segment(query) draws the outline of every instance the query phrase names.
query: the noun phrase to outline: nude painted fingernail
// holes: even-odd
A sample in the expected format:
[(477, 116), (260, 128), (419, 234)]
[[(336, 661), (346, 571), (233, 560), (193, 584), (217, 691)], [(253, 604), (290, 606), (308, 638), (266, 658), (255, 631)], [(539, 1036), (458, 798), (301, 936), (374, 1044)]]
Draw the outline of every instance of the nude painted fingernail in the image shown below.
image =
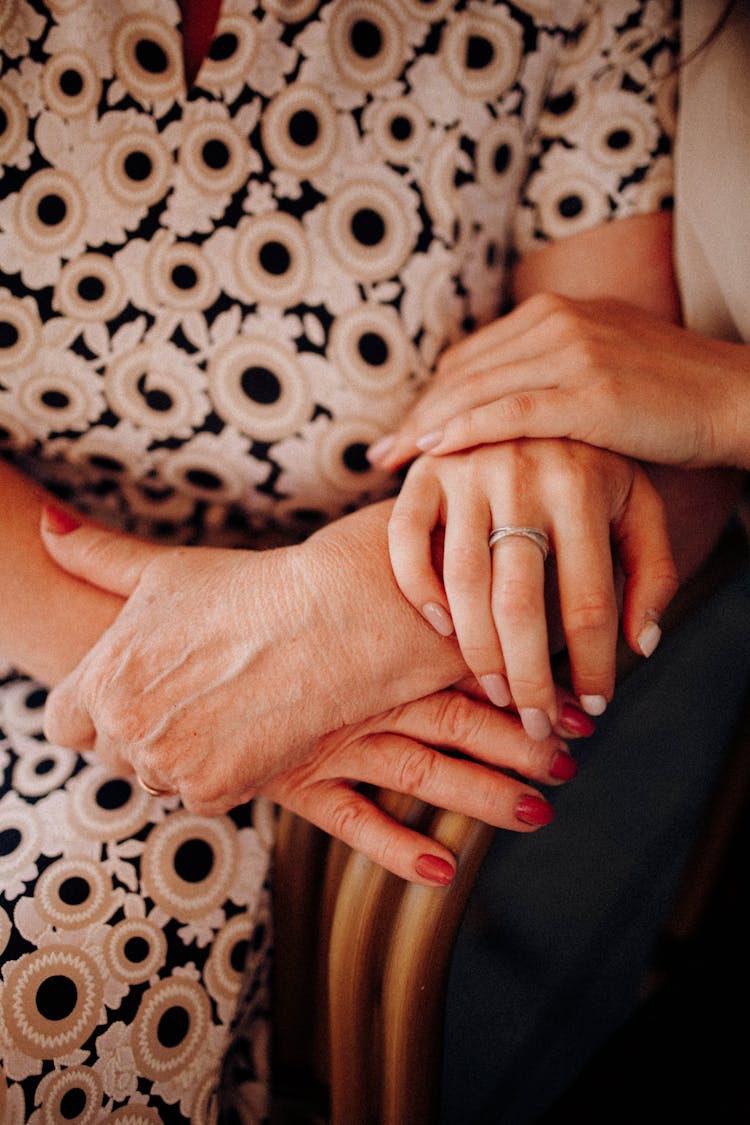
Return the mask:
[(499, 673), (487, 674), (480, 677), (480, 682), (489, 700), (496, 706), (502, 708), (508, 707), (511, 702), (512, 697), (505, 677)]
[(580, 705), (587, 714), (597, 716), (603, 714), (607, 707), (607, 699), (602, 695), (581, 695), (579, 698)]
[(66, 509), (61, 508), (51, 504), (47, 504), (43, 510), (43, 517), (45, 528), (53, 533), (62, 535), (67, 534), (77, 529), (82, 526), (82, 521)]
[(435, 430), (423, 435), (416, 439), (415, 444), (422, 452), (427, 452), (437, 446), (443, 438), (443, 430)]
[(425, 604), (422, 608), (422, 614), (431, 626), (441, 635), (445, 637), (452, 635), (454, 628), (451, 616), (445, 608), (438, 603), (431, 602)]
[(650, 657), (657, 647), (660, 641), (662, 634), (660, 627), (654, 620), (648, 620), (637, 637), (637, 644), (642, 654), (646, 657)]
[(424, 854), (419, 856), (415, 864), (415, 870), (419, 876), (437, 885), (445, 886), (451, 883), (455, 874), (455, 868), (447, 861), (441, 857), (429, 854)]
[(549, 736), (552, 730), (552, 726), (548, 716), (545, 712), (537, 708), (521, 708), (519, 713), (524, 729), (530, 738), (539, 741), (543, 740)]
[(396, 439), (394, 435), (387, 435), (370, 446), (367, 450), (366, 456), (369, 462), (374, 465), (385, 458), (395, 444)]
[(550, 768), (550, 774), (558, 780), (565, 781), (573, 779), (579, 770), (577, 764), (570, 754), (563, 751), (557, 751), (552, 760)]
[(515, 817), (523, 823), (536, 826), (542, 826), (550, 823), (554, 816), (554, 812), (551, 805), (541, 797), (529, 795), (521, 798), (515, 807)]

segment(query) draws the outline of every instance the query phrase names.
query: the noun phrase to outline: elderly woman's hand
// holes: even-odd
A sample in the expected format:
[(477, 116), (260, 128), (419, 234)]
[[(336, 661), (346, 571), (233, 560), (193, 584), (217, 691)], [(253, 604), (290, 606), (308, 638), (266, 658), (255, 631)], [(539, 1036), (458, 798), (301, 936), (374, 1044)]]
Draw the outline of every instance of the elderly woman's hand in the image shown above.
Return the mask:
[[(657, 622), (679, 584), (671, 553), (662, 501), (641, 467), (619, 456), (578, 442), (554, 440), (520, 441), (485, 446), (443, 458), (420, 458), (411, 466), (389, 521), (390, 554), (396, 578), (407, 599), (445, 634), (453, 625), (467, 664), (494, 702), (506, 707), (512, 697), (531, 736), (546, 737), (557, 718), (556, 692), (551, 672), (547, 614), (559, 593), (559, 614), (570, 658), (573, 686), (585, 710), (599, 714), (614, 693), (618, 611), (612, 547), (625, 574), (623, 632), (636, 652), (648, 656), (659, 637)], [(526, 535), (510, 534), (489, 549), (490, 529), (510, 526), (537, 529), (549, 537), (554, 554), (547, 567), (539, 545)], [(435, 549), (434, 533), (445, 527), (440, 576), (433, 564)]]
[[(564, 743), (554, 734), (541, 743), (530, 740), (516, 717), (458, 691), (447, 690), (402, 706), (382, 715), (334, 732), (322, 738), (306, 760), (264, 786), (265, 794), (404, 878), (426, 884), (447, 885), (455, 872), (455, 859), (445, 846), (397, 822), (353, 784), (363, 782), (411, 795), (434, 806), (463, 813), (500, 828), (530, 833), (552, 820), (553, 808), (539, 790), (518, 777), (546, 786), (557, 785), (574, 777), (577, 768)], [(445, 753), (442, 747), (472, 755), (472, 762)]]
[(340, 520), (298, 547), (261, 551), (160, 547), (89, 525), (70, 527), (46, 513), (42, 526), (43, 539), (56, 563), (66, 571), (127, 599), (117, 618), (75, 668), (50, 692), (44, 729), (51, 741), (79, 749), (94, 749), (115, 772), (133, 772), (154, 788), (179, 791), (188, 808), (205, 813), (223, 812), (307, 758), (312, 747), (324, 734), (447, 687), (466, 673), (457, 645), (435, 635), (401, 596), (389, 567), (386, 538), (389, 506), (384, 503)]
[(750, 467), (750, 347), (699, 336), (626, 302), (612, 299), (576, 300), (553, 294), (536, 294), (512, 311), (446, 351), (439, 363), (436, 376), (407, 415), (397, 433), (374, 446), (370, 459), (381, 467), (394, 468), (422, 450), (438, 455), (480, 444), (522, 437), (570, 437), (648, 461), (686, 466), (735, 465)]

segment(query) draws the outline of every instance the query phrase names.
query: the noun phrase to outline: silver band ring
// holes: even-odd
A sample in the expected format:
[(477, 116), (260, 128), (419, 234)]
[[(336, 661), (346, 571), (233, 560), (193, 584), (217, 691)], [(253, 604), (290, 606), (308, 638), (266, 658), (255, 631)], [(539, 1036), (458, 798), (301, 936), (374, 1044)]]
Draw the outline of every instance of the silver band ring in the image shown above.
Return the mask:
[(139, 776), (136, 774), (138, 783), (145, 792), (156, 798), (161, 798), (173, 796), (174, 792), (170, 790), (157, 788), (150, 785)]
[(546, 560), (550, 552), (550, 543), (549, 536), (541, 529), (533, 527), (508, 525), (491, 529), (488, 543), (490, 550), (502, 539), (513, 536), (526, 538), (532, 541), (542, 552), (543, 560)]

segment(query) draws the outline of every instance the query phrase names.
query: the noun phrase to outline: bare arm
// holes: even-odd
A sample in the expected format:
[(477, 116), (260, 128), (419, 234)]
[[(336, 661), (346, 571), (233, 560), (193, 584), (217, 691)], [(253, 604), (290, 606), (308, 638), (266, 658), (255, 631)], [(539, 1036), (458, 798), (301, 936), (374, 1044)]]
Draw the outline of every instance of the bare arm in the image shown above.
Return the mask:
[(57, 566), (43, 547), (39, 532), (42, 507), (53, 500), (51, 496), (0, 458), (0, 594), (3, 610), (0, 616), (0, 657), (45, 683), (55, 684), (72, 670), (114, 618), (122, 604), (122, 599), (72, 576)]

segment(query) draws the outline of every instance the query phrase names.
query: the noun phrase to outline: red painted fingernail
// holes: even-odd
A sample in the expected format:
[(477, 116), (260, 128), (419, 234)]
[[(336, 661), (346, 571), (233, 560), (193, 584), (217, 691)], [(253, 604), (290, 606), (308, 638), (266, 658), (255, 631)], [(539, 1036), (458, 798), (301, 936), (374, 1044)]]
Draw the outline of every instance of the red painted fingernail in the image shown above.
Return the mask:
[(516, 807), (515, 812), (517, 819), (526, 824), (537, 826), (542, 826), (550, 823), (554, 815), (552, 806), (542, 798), (529, 795), (520, 799)]
[(71, 532), (82, 526), (82, 521), (67, 510), (50, 504), (44, 506), (43, 514), (46, 528), (54, 533), (63, 535)]
[(429, 854), (420, 855), (415, 864), (415, 870), (419, 876), (436, 884), (444, 886), (451, 883), (455, 874), (455, 868), (443, 858)]
[(550, 768), (550, 775), (559, 780), (568, 781), (575, 777), (578, 771), (577, 764), (570, 754), (563, 751), (557, 751), (554, 756)]
[(584, 736), (588, 736), (594, 733), (595, 729), (595, 724), (592, 718), (583, 711), (570, 703), (564, 703), (561, 708), (560, 716), (562, 725), (573, 734)]

